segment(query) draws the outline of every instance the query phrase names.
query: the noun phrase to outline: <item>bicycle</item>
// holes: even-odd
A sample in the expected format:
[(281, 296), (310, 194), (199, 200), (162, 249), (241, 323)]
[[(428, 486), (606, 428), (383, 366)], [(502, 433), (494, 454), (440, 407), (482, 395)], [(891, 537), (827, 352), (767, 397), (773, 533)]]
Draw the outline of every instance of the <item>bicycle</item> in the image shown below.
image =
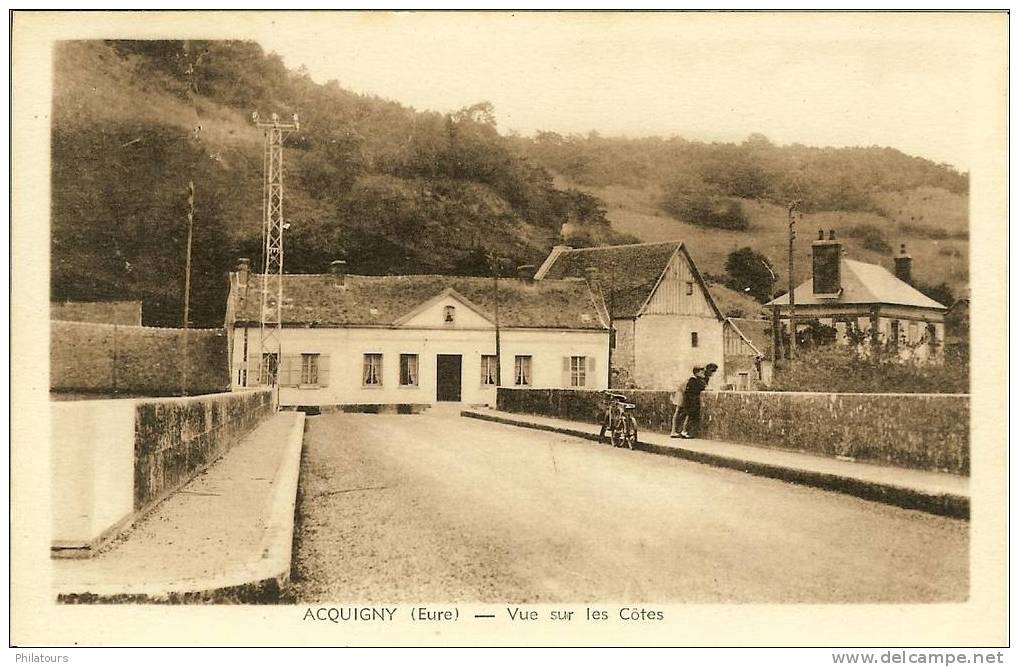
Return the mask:
[(633, 450), (637, 443), (637, 427), (635, 419), (632, 413), (636, 406), (628, 402), (626, 396), (608, 391), (602, 392), (609, 402), (606, 407), (601, 430), (601, 437), (604, 437), (606, 431), (610, 432), (610, 442), (615, 447), (626, 447)]

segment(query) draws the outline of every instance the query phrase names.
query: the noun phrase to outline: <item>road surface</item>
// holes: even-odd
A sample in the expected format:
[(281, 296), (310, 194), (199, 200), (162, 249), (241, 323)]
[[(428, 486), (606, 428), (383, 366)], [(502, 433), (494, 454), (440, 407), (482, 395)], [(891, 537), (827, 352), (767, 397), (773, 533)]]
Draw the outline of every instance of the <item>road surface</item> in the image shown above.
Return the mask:
[(575, 438), (462, 418), (453, 414), (397, 415), (336, 414), (308, 418), (298, 511), (294, 596), (304, 602), (381, 602), (436, 601), (531, 603), (572, 602), (909, 602), (965, 600), (968, 592), (968, 523), (676, 459), (617, 449)]

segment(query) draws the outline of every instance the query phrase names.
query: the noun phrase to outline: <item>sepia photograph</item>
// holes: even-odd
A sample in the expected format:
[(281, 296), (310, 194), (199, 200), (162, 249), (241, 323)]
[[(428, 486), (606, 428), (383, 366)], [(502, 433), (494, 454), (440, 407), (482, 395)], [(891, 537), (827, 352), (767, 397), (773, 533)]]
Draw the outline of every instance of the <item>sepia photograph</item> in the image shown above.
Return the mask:
[[(1007, 646), (1006, 188), (1007, 12), (54, 12), (12, 13), (12, 521), (12, 646), (124, 645), (881, 646)], [(172, 620), (191, 634), (160, 634)]]

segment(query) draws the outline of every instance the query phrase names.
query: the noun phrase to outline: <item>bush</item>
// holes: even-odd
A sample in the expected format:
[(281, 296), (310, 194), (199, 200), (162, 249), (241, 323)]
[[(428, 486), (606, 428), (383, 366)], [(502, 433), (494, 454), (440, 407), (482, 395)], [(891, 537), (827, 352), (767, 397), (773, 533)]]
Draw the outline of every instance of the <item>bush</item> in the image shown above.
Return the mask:
[(862, 248), (883, 254), (891, 254), (893, 250), (891, 246), (887, 241), (881, 229), (873, 225), (867, 224), (858, 224), (848, 228), (845, 232), (849, 237), (860, 240)]
[(852, 346), (830, 345), (801, 351), (795, 360), (776, 369), (770, 391), (832, 392), (841, 393), (969, 393), (969, 364), (962, 356), (946, 350), (943, 363), (926, 363), (901, 359), (892, 352), (870, 350), (867, 354), (859, 354)]

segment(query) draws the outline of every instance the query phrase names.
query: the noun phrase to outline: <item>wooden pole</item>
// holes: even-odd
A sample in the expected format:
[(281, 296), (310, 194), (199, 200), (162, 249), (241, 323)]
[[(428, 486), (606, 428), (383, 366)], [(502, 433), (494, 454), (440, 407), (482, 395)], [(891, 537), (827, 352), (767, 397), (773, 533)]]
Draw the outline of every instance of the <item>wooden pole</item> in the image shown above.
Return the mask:
[(182, 387), (181, 392), (183, 396), (188, 396), (188, 364), (189, 360), (188, 339), (191, 271), (191, 264), (193, 229), (194, 197), (194, 186), (193, 181), (189, 180), (188, 187), (187, 239), (186, 246), (186, 257), (183, 320), (183, 343), (182, 366)]
[(788, 270), (789, 319), (790, 323), (790, 332), (789, 355), (790, 360), (794, 360), (796, 353), (795, 297), (794, 290), (794, 269), (795, 211), (799, 204), (799, 201), (795, 201), (790, 204), (788, 209), (789, 223)]

